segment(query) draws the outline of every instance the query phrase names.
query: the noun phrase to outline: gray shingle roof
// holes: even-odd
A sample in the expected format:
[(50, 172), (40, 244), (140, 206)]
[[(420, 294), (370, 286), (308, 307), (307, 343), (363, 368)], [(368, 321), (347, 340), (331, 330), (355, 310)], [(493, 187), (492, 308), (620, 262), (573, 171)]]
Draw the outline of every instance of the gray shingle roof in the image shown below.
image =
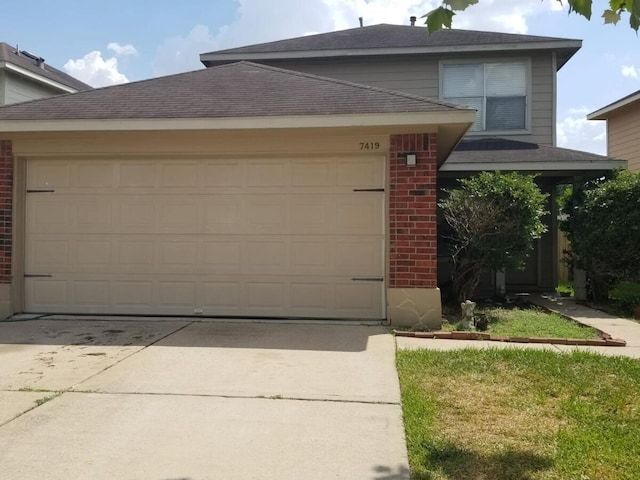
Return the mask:
[(332, 57), (383, 55), (403, 55), (456, 53), (547, 50), (555, 52), (558, 70), (578, 51), (582, 44), (581, 40), (539, 36), (452, 29), (443, 29), (430, 34), (424, 27), (381, 24), (295, 38), (200, 54), (200, 61), (206, 66), (213, 66), (240, 60), (265, 62), (281, 59), (320, 59)]
[(247, 62), (238, 62), (217, 67), (120, 85), (0, 107), (0, 120), (63, 120), (86, 119), (145, 119), (259, 117), (268, 116), (354, 114), (449, 111), (463, 108), (445, 102), (368, 86)]
[(447, 160), (446, 165), (459, 163), (472, 164), (503, 163), (519, 162), (523, 165), (544, 162), (591, 162), (614, 161), (611, 157), (604, 156), (582, 151), (499, 138), (486, 138), (482, 139), (466, 139), (460, 142), (457, 147)]
[(371, 26), (354, 28), (345, 30), (301, 37), (211, 52), (216, 54), (237, 53), (266, 53), (323, 50), (364, 49), (453, 46), (487, 44), (530, 43), (538, 43), (554, 41), (567, 41), (562, 38), (466, 30), (444, 29), (428, 34), (426, 28), (397, 25), (382, 24)]
[(92, 87), (69, 75), (51, 66), (45, 62), (39, 67), (34, 60), (24, 55), (17, 53), (17, 48), (4, 42), (0, 42), (0, 62), (6, 62), (22, 68), (30, 72), (79, 91), (90, 90)]

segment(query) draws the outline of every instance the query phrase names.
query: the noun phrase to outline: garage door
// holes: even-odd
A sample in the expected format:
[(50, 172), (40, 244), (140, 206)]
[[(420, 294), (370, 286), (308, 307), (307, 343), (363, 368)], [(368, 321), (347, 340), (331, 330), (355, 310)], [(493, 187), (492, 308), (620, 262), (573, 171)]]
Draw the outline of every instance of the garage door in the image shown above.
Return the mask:
[(33, 159), (27, 163), (25, 254), (25, 312), (173, 315), (355, 318), (384, 319), (384, 157), (327, 158), (165, 159)]

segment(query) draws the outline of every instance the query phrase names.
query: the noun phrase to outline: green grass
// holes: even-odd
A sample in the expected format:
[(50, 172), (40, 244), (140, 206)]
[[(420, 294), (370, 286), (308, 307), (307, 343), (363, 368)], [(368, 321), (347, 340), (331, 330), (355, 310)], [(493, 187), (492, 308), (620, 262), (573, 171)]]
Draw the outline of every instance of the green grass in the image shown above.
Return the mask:
[(593, 329), (579, 324), (556, 314), (536, 309), (523, 309), (515, 308), (510, 310), (501, 308), (493, 308), (483, 310), (489, 319), (489, 329), (492, 334), (519, 337), (545, 337), (590, 339), (599, 338), (598, 332)]
[(449, 352), (423, 350), (398, 352), (397, 363), (401, 384), (403, 409), (412, 480), (571, 480), (636, 480), (640, 474), (640, 361), (621, 357), (607, 357), (581, 352), (563, 354), (546, 351), (515, 349), (469, 349)]
[[(579, 324), (554, 313), (549, 313), (536, 308), (517, 308), (487, 307), (479, 308), (476, 312), (485, 314), (489, 320), (488, 332), (497, 335), (516, 337), (543, 337), (589, 339), (601, 338), (596, 330)], [(447, 314), (450, 324), (444, 329), (453, 330), (458, 329), (456, 322), (459, 317), (459, 310), (454, 313), (450, 310)]]

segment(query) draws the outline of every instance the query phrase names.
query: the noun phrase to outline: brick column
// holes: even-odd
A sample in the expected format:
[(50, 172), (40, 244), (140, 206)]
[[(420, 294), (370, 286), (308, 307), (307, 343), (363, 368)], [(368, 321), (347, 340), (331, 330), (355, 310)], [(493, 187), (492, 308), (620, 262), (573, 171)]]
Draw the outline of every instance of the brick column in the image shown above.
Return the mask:
[[(437, 258), (436, 195), (436, 134), (412, 135), (395, 135), (391, 137), (390, 152), (389, 232), (390, 255), (389, 276), (389, 287), (422, 287), (433, 288), (437, 287)], [(406, 153), (416, 153), (418, 163), (414, 166), (406, 166)]]
[[(437, 160), (436, 156), (437, 134), (407, 134), (391, 136), (389, 158), (389, 239), (388, 294), (388, 316), (392, 323), (413, 325), (420, 323), (430, 326), (437, 326), (441, 320), (441, 309), (439, 293), (437, 286), (437, 240), (436, 195)], [(416, 166), (407, 166), (406, 154), (416, 154)]]
[(5, 140), (0, 140), (0, 284), (10, 284), (12, 281), (12, 263), (13, 201), (13, 154), (11, 141)]

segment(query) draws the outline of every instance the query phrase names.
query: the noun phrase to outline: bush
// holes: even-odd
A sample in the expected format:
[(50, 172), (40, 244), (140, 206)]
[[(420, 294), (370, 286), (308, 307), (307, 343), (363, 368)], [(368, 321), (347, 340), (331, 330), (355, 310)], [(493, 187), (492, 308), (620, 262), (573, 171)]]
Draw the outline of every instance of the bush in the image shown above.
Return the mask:
[(544, 208), (547, 195), (542, 193), (534, 181), (534, 177), (516, 173), (502, 174), (498, 172), (483, 172), (476, 176), (460, 180), (460, 187), (446, 192), (447, 196), (439, 204), (444, 216), (452, 231), (450, 237), (453, 262), (452, 279), (452, 288), (456, 300), (463, 301), (472, 297), (484, 269), (503, 270), (509, 268), (523, 269), (526, 258), (533, 248), (534, 242), (546, 229), (540, 218), (546, 213)]
[(573, 191), (572, 195), (563, 198), (561, 209), (568, 217), (559, 225), (567, 233), (572, 249), (572, 259), (578, 267), (587, 272), (592, 296), (597, 300), (605, 299), (611, 287), (622, 281), (640, 282), (640, 173), (623, 171), (615, 172), (609, 180), (603, 178), (590, 181)]
[(636, 307), (640, 306), (640, 283), (628, 282), (619, 282), (609, 293), (609, 298), (626, 310), (630, 312)]

